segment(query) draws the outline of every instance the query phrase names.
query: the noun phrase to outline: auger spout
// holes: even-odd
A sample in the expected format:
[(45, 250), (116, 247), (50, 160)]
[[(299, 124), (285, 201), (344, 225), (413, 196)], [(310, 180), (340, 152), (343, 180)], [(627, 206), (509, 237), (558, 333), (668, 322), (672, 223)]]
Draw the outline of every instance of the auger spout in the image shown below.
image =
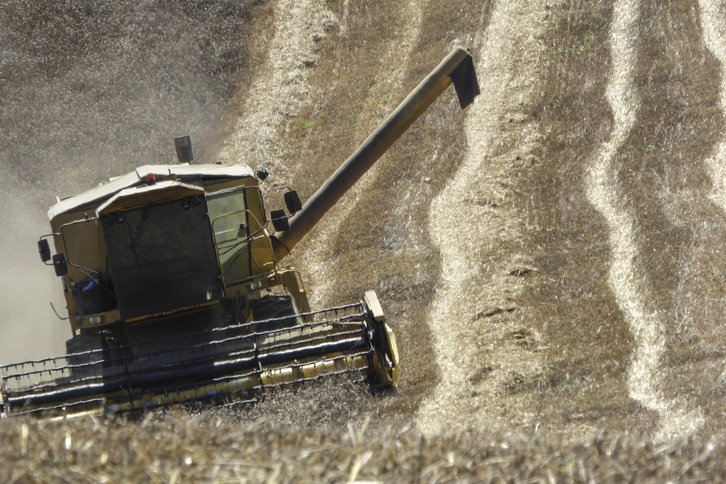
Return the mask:
[(289, 221), (289, 229), (276, 232), (271, 238), (276, 259), (279, 260), (286, 256), (293, 248), (320, 220), (325, 214), (427, 109), (450, 84), (454, 84), (462, 109), (466, 108), (480, 92), (471, 55), (463, 48), (455, 48), (409, 95), (397, 108), (357, 149), (317, 191)]

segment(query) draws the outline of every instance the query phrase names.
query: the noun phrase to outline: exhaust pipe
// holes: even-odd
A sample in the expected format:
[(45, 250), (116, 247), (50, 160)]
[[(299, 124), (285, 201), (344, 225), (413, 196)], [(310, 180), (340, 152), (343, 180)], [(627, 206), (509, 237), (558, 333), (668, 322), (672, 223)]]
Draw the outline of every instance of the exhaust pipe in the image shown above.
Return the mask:
[(175, 147), (177, 155), (178, 161), (180, 164), (185, 163), (191, 163), (193, 159), (192, 146), (190, 136), (186, 136), (178, 137), (174, 139)]

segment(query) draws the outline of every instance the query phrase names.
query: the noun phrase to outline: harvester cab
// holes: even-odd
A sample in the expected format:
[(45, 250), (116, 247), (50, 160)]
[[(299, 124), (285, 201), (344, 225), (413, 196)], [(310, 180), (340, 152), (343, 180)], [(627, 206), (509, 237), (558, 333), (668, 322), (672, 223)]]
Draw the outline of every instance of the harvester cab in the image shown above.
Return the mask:
[(28, 413), (62, 416), (138, 410), (181, 402), (228, 399), (238, 402), (257, 401), (268, 390), (350, 372), (377, 387), (391, 387), (397, 382), (399, 361), (395, 338), (374, 291), (367, 292), (360, 302), (312, 312), (300, 276), (293, 268), (284, 267), (279, 263), (355, 182), (453, 81), (463, 109), (479, 93), (471, 57), (462, 49), (455, 49), (303, 206), (295, 191), (282, 187), (286, 210), (266, 210), (260, 183), (268, 176), (264, 169), (255, 173), (245, 165), (194, 165), (189, 137), (175, 139), (179, 165), (148, 165), (78, 195), (61, 200), (48, 211), (52, 233), (42, 236), (37, 246), (43, 262), (53, 266), (62, 283), (72, 335), (66, 343), (67, 355), (1, 366), (0, 407), (4, 416)]
[[(68, 342), (69, 350), (93, 350), (91, 341), (106, 338), (107, 342), (128, 345), (147, 339), (180, 332), (185, 325), (204, 330), (227, 326), (231, 320), (241, 323), (282, 312), (309, 312), (306, 295), (296, 272), (291, 269), (280, 269), (274, 255), (259, 181), (248, 167), (239, 165), (184, 165), (173, 166), (145, 166), (83, 194), (60, 201), (48, 211), (53, 233), (41, 238), (39, 248), (42, 258), (55, 267), (57, 275), (61, 277), (74, 338)], [(50, 259), (49, 237), (58, 252)]]

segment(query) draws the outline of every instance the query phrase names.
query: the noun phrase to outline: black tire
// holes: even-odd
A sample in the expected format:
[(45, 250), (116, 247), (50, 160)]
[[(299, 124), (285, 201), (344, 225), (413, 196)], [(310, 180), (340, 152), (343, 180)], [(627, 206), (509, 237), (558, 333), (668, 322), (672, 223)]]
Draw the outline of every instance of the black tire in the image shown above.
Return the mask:
[(103, 352), (96, 352), (103, 349), (104, 337), (102, 334), (83, 332), (66, 341), (66, 351), (68, 355), (67, 360), (69, 365), (71, 365), (71, 373), (74, 378), (84, 378), (102, 375), (102, 366)]
[(254, 331), (257, 332), (279, 330), (292, 327), (297, 324), (296, 310), (291, 295), (267, 295), (258, 300), (252, 307), (254, 321), (275, 320), (264, 323), (254, 325)]
[(113, 365), (118, 363), (119, 356), (118, 351), (114, 351), (109, 348), (108, 335), (104, 333), (88, 332), (83, 332), (66, 341), (67, 362), (71, 367), (71, 374), (73, 379), (107, 376)]

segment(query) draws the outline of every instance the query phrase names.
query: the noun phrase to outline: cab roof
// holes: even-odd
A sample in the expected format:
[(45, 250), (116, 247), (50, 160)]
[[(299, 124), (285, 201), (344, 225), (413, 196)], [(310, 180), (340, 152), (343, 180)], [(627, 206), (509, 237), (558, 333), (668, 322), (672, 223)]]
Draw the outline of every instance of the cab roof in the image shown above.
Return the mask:
[(255, 177), (252, 171), (247, 165), (224, 165), (212, 164), (196, 165), (183, 164), (179, 165), (144, 165), (129, 173), (112, 179), (80, 194), (63, 199), (51, 207), (48, 212), (48, 217), (51, 221), (57, 216), (83, 207), (100, 203), (108, 199), (122, 190), (147, 182), (147, 176), (153, 174), (155, 178), (160, 179), (171, 176), (186, 182), (205, 179), (217, 179)]

